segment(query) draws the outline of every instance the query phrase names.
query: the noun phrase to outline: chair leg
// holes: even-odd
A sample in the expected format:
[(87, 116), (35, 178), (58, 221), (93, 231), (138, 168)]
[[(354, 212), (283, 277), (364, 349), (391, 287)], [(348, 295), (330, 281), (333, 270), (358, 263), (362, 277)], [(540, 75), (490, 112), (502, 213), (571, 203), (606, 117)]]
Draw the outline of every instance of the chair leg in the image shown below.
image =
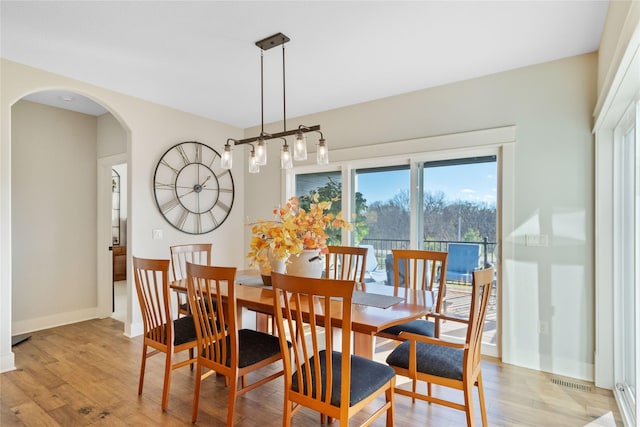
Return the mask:
[(415, 396), (417, 392), (417, 380), (414, 378), (412, 378), (412, 404), (415, 404), (416, 398), (415, 400)]
[(386, 418), (386, 427), (393, 427), (394, 425), (395, 410), (394, 397), (395, 382), (395, 377), (393, 377), (390, 382), (390, 386), (385, 393), (387, 402), (390, 402), (390, 406), (387, 411)]
[(482, 422), (483, 427), (488, 427), (487, 417), (483, 389), (482, 376), (481, 371), (478, 376), (477, 383), (478, 392), (479, 396), (479, 401), (481, 414)]
[[(188, 350), (189, 352), (189, 359), (193, 359), (194, 357), (194, 351), (193, 347)], [(193, 371), (194, 369), (194, 362), (190, 363), (190, 370)]]
[(227, 418), (227, 427), (233, 426), (233, 420), (237, 396), (238, 378), (237, 372), (231, 376), (229, 391), (229, 398)]
[(287, 393), (285, 390), (284, 401), (283, 422), (283, 427), (291, 427), (292, 408), (292, 404), (288, 399)]
[(143, 346), (141, 364), (139, 379), (139, 384), (138, 395), (141, 395), (143, 390), (144, 377), (145, 373), (147, 354), (147, 345), (143, 343)]
[(168, 406), (169, 392), (170, 391), (172, 367), (172, 349), (168, 349), (166, 355), (165, 365), (164, 380), (163, 390), (162, 405), (162, 411), (165, 412)]
[(472, 381), (466, 381), (464, 385), (463, 393), (464, 393), (465, 410), (467, 421), (467, 426), (471, 427), (475, 426), (474, 415), (473, 410), (474, 412), (473, 397), (473, 389), (474, 385)]
[(194, 389), (194, 394), (192, 408), (192, 423), (196, 423), (198, 414), (200, 389), (202, 377), (202, 367), (198, 362), (196, 365), (196, 379)]

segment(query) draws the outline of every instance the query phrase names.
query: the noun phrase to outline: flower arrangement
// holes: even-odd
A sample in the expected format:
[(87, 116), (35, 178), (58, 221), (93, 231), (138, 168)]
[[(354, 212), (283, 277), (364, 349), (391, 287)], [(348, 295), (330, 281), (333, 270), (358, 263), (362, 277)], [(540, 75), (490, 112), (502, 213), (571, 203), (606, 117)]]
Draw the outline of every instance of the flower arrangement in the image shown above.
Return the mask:
[(250, 244), (250, 251), (246, 256), (251, 259), (251, 266), (259, 266), (265, 274), (270, 274), (271, 269), (269, 257), (270, 255), (278, 259), (288, 259), (289, 256), (301, 253), (304, 249), (318, 249), (320, 253), (327, 253), (327, 229), (334, 228), (342, 228), (350, 230), (354, 227), (343, 218), (342, 211), (335, 215), (329, 211), (333, 202), (337, 200), (319, 201), (319, 197), (316, 192), (312, 197), (308, 212), (301, 208), (298, 197), (290, 197), (285, 206), (273, 210), (276, 219), (272, 220), (260, 220), (252, 224), (252, 238)]

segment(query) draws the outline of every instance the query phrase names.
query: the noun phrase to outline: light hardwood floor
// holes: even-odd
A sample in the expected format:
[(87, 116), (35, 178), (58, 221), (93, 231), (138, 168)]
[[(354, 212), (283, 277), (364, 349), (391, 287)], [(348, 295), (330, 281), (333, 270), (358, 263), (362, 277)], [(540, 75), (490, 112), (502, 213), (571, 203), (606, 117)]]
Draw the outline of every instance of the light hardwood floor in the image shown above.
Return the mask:
[[(187, 367), (174, 371), (168, 411), (163, 414), (160, 407), (163, 370), (162, 355), (149, 360), (142, 397), (137, 395), (137, 389), (141, 349), (141, 338), (129, 339), (122, 335), (122, 323), (109, 318), (89, 321), (33, 333), (30, 340), (14, 347), (17, 369), (0, 375), (0, 426), (190, 426), (194, 373)], [(589, 384), (500, 363), (494, 359), (483, 360), (483, 372), (489, 424), (493, 426), (623, 426), (611, 391), (594, 388)], [(241, 427), (255, 426), (266, 427), (282, 425), (282, 380), (277, 380), (239, 397), (236, 408), (235, 425)], [(464, 413), (448, 408), (419, 402), (415, 404), (403, 396), (396, 396), (396, 426), (465, 426)], [(227, 395), (223, 379), (212, 376), (203, 382), (198, 426), (221, 426), (225, 423)], [(294, 418), (294, 426), (320, 426), (318, 414), (302, 408)], [(382, 342), (376, 357), (382, 359), (390, 344)], [(450, 397), (452, 392), (434, 387), (435, 393)], [(591, 392), (571, 387), (574, 383), (591, 387)], [(374, 422), (374, 426), (385, 426), (383, 417)], [(361, 422), (366, 414), (354, 418), (353, 423)], [(553, 379), (560, 380), (561, 385), (554, 383)]]

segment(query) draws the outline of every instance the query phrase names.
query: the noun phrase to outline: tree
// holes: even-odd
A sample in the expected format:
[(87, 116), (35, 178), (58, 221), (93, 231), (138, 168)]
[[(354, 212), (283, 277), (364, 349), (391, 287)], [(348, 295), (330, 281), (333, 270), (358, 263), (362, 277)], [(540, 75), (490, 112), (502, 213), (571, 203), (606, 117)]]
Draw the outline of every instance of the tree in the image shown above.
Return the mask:
[[(341, 197), (341, 183), (336, 181), (332, 178), (328, 176), (328, 182), (323, 186), (310, 191), (308, 195), (303, 195), (299, 197), (300, 207), (306, 211), (309, 211), (310, 205), (314, 194), (318, 193), (318, 201), (334, 201), (329, 212), (336, 215), (341, 211), (341, 207), (340, 203), (336, 203)], [(368, 228), (366, 219), (367, 203), (361, 192), (356, 192), (355, 203), (355, 216), (353, 220), (356, 242), (360, 242), (364, 236), (368, 234)], [(341, 229), (331, 229), (326, 231), (328, 236), (327, 243), (330, 245), (341, 245)], [(350, 214), (344, 213), (345, 219)]]

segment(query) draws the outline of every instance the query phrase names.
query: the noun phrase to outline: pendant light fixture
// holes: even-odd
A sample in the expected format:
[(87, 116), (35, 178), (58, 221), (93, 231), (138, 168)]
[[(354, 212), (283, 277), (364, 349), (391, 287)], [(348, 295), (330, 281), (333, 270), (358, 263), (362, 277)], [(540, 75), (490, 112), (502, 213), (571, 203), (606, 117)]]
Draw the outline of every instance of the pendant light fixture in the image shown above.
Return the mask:
[[(319, 125), (310, 126), (300, 125), (297, 129), (287, 130), (286, 121), (285, 50), (285, 44), (291, 39), (282, 33), (278, 33), (254, 43), (261, 49), (261, 69), (260, 73), (261, 79), (261, 133), (257, 136), (239, 140), (229, 138), (225, 144), (222, 159), (222, 168), (231, 169), (232, 165), (232, 159), (231, 142), (235, 145), (250, 144), (252, 148), (249, 159), (249, 173), (259, 173), (259, 167), (267, 164), (267, 141), (274, 139), (281, 139), (285, 141), (281, 149), (281, 169), (291, 169), (294, 161), (307, 160), (306, 134), (310, 132), (316, 132), (320, 134), (320, 138), (318, 142), (316, 159), (318, 164), (328, 164), (328, 149)], [(283, 98), (283, 131), (272, 134), (264, 132), (264, 63), (263, 59), (264, 51), (282, 45), (282, 76)], [(292, 153), (285, 137), (296, 135)]]

